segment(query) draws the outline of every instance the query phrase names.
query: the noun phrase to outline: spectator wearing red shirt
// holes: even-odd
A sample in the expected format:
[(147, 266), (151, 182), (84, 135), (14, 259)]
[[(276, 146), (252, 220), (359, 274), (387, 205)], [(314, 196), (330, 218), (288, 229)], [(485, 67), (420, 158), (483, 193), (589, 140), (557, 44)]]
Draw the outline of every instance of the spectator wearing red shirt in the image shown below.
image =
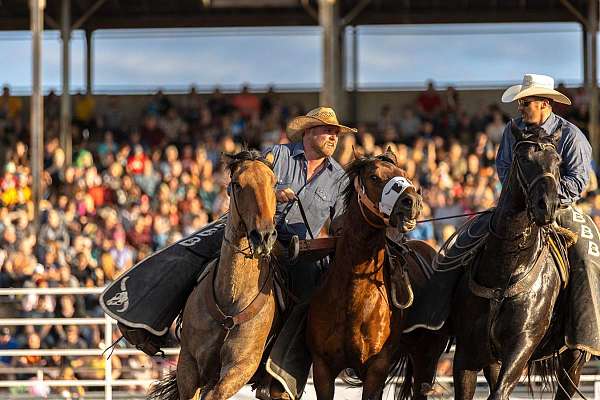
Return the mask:
[(142, 146), (138, 144), (134, 146), (133, 155), (129, 156), (127, 160), (127, 168), (128, 172), (134, 175), (138, 175), (143, 173), (145, 161), (147, 160), (147, 157)]
[(250, 118), (252, 115), (260, 113), (261, 106), (261, 102), (259, 98), (254, 94), (250, 93), (247, 85), (244, 85), (241, 94), (235, 95), (232, 102), (233, 106), (239, 110), (241, 115), (245, 118)]
[(428, 81), (426, 91), (420, 94), (417, 99), (417, 105), (421, 113), (426, 117), (434, 117), (439, 111), (442, 105), (441, 99), (434, 87), (433, 81)]

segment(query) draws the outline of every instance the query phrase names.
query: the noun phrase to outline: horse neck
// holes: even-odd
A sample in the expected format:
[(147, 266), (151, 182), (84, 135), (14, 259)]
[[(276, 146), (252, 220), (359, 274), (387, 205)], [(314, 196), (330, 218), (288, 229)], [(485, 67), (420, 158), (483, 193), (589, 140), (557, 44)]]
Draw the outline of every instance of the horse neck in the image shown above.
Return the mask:
[[(361, 213), (357, 198), (355, 198), (350, 204), (342, 217), (342, 236), (337, 245), (340, 251), (336, 250), (335, 267), (341, 269), (349, 269), (356, 273), (367, 273), (375, 271), (383, 263), (385, 246), (385, 229), (373, 227), (367, 223)], [(369, 212), (365, 209), (365, 213)]]
[[(529, 260), (533, 251), (538, 247), (534, 245), (539, 237), (539, 227), (530, 221), (527, 211), (525, 194), (516, 178), (516, 174), (512, 171), (509, 180), (503, 189), (496, 209), (490, 220), (490, 224), (493, 230), (482, 257), (487, 265), (493, 264), (485, 268), (478, 268), (478, 281), (484, 285), (495, 286), (507, 284), (511, 276), (515, 274), (522, 267), (524, 262)], [(528, 230), (527, 237), (522, 235)]]
[[(248, 305), (259, 292), (268, 272), (268, 268), (261, 268), (267, 262), (257, 259), (249, 258), (245, 255), (250, 253), (249, 241), (244, 228), (240, 226), (234, 226), (230, 213), (225, 230), (225, 239), (221, 247), (220, 258), (214, 286), (217, 301), (224, 311), (238, 311)], [(242, 249), (243, 253), (238, 250)]]

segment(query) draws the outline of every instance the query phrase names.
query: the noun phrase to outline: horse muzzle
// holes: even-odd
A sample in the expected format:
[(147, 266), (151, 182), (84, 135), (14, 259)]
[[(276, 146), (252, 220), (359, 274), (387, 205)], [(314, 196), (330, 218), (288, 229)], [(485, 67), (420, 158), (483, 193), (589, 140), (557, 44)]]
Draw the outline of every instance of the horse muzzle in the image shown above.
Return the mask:
[(252, 252), (255, 258), (264, 257), (270, 255), (277, 237), (277, 231), (273, 228), (269, 228), (267, 229), (256, 229), (252, 230), (249, 234), (249, 241), (252, 248)]

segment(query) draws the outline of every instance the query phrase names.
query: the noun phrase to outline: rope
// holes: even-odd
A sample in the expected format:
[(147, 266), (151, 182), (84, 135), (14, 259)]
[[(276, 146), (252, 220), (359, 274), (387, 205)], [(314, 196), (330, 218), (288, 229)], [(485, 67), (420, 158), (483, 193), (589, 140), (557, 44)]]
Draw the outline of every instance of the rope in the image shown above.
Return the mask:
[(472, 216), (489, 213), (493, 211), (494, 210), (486, 210), (484, 211), (476, 212), (472, 213), (468, 213), (450, 216), (435, 218), (433, 218), (422, 220), (417, 221), (416, 223), (422, 223), (436, 221), (450, 219), (463, 217), (468, 216)]

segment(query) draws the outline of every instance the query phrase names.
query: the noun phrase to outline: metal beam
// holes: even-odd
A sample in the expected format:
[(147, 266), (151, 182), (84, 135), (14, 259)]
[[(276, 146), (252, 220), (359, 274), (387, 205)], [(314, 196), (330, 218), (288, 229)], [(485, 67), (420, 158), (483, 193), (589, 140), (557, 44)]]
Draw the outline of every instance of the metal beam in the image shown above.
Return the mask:
[(351, 10), (342, 18), (341, 23), (342, 26), (346, 26), (352, 23), (352, 22), (371, 2), (371, 0), (360, 0), (362, 1), (358, 4)]
[(560, 2), (577, 20), (585, 26), (588, 22), (587, 18), (586, 18), (580, 13), (578, 9), (569, 2), (569, 0), (560, 0)]
[(42, 77), (42, 41), (45, 0), (29, 0), (30, 16), (30, 28), (32, 36), (32, 86), (31, 103), (30, 122), (31, 148), (30, 159), (32, 174), (32, 196), (34, 212), (34, 219), (33, 221), (35, 232), (39, 234), (40, 224), (40, 201), (42, 197), (43, 156), (43, 123), (44, 119), (43, 112)]
[(107, 1), (105, 0), (97, 0), (73, 25), (71, 28), (73, 30), (79, 29), (102, 5)]
[(60, 29), (60, 26), (57, 21), (53, 18), (46, 12), (44, 13), (45, 23), (45, 24), (49, 26), (50, 28), (58, 30)]
[[(99, 29), (109, 29), (209, 27), (264, 26), (296, 26), (317, 25), (317, 21), (300, 8), (292, 9), (235, 9), (228, 13), (213, 9), (197, 13), (136, 15), (134, 18), (126, 14), (111, 14), (114, 16), (101, 16), (97, 15), (85, 22), (86, 28), (94, 30)], [(443, 12), (417, 8), (404, 9), (399, 2), (397, 7), (387, 9), (367, 8), (353, 21), (353, 25), (379, 24), (464, 23), (533, 22), (577, 22), (575, 17), (561, 8), (527, 9), (518, 11), (507, 9), (472, 9), (467, 12), (461, 9), (448, 9)], [(0, 17), (0, 30), (26, 30), (29, 26), (28, 18), (18, 17)]]
[(319, 13), (309, 4), (309, 0), (301, 0), (301, 4), (304, 9), (309, 16), (314, 20), (318, 22), (319, 20)]
[(93, 41), (92, 37), (93, 31), (89, 30), (85, 30), (85, 36), (86, 54), (85, 63), (86, 85), (86, 94), (92, 94), (93, 88)]
[(61, 147), (65, 154), (65, 161), (64, 168), (70, 167), (72, 160), (72, 143), (71, 122), (72, 118), (71, 113), (70, 80), (70, 48), (71, 26), (70, 22), (71, 12), (71, 0), (62, 0), (61, 9), (61, 27), (62, 49), (62, 63), (61, 67), (62, 73), (61, 113), (60, 122), (60, 139)]
[(590, 72), (588, 90), (588, 94), (590, 99), (589, 112), (589, 136), (590, 142), (593, 148), (594, 157), (597, 162), (600, 161), (600, 139), (598, 123), (599, 123), (598, 96), (597, 52), (597, 39), (599, 14), (599, 0), (590, 0), (588, 13), (589, 17), (588, 28), (588, 43), (589, 53), (588, 62), (590, 66)]
[(342, 39), (343, 29), (340, 23), (339, 12), (339, 0), (319, 0), (319, 22), (323, 30), (323, 57), (322, 61), (323, 81), (319, 99), (320, 105), (332, 107), (338, 114), (347, 115), (345, 111), (346, 103), (346, 91), (342, 84), (344, 82), (343, 49)]

